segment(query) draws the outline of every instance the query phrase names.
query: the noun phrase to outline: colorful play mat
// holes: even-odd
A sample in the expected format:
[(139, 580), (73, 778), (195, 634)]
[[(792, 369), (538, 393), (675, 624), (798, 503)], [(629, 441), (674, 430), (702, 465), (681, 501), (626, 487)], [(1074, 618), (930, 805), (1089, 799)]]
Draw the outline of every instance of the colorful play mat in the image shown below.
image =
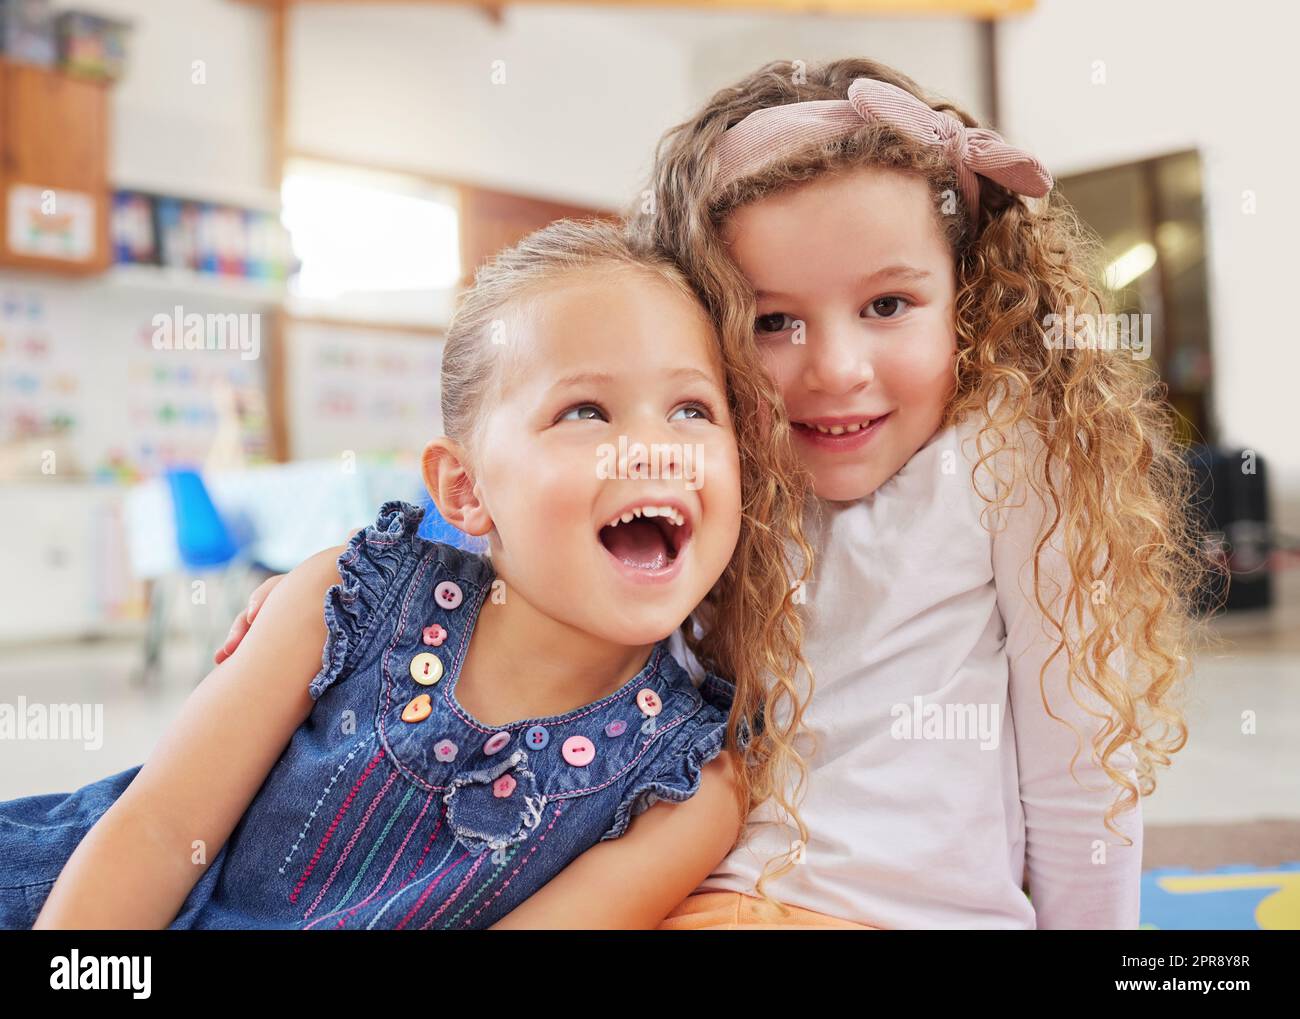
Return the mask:
[(1146, 929), (1189, 930), (1300, 929), (1300, 860), (1274, 867), (1227, 866), (1207, 871), (1173, 868), (1146, 871), (1142, 876), (1140, 927)]

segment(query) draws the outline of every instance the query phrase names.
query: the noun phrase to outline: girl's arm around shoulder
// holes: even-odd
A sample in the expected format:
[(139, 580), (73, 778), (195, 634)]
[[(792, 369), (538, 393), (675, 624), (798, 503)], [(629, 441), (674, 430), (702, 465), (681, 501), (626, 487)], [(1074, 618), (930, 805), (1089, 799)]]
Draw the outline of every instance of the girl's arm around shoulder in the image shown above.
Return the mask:
[(735, 844), (742, 821), (738, 789), (739, 763), (732, 751), (724, 750), (702, 767), (699, 788), (693, 796), (680, 803), (660, 801), (634, 819), (622, 837), (600, 842), (573, 861), (546, 885), (495, 925), (493, 929), (653, 929), (706, 879)]
[[(341, 548), (321, 552), (294, 569), (271, 593), (237, 653), (212, 670), (190, 696), (129, 787), (92, 828), (65, 865), (36, 921), (36, 928), (163, 928), (172, 922), (187, 896), (225, 843), (313, 704), (307, 686), (320, 669), (326, 633), (323, 611), (325, 591), (339, 581), (336, 563)], [(203, 863), (192, 862), (201, 847)]]

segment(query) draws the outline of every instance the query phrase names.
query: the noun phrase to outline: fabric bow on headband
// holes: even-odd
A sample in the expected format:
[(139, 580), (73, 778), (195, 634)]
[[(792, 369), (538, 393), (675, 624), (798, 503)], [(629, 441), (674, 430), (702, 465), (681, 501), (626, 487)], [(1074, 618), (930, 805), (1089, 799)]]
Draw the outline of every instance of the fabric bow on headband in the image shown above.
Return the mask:
[(945, 147), (957, 171), (959, 187), (972, 220), (979, 213), (979, 176), (986, 177), (1021, 195), (1044, 197), (1053, 185), (1053, 178), (1035, 157), (1006, 143), (998, 133), (984, 128), (968, 128), (947, 111), (937, 111), (903, 89), (886, 82), (860, 77), (849, 86), (847, 100), (817, 100), (765, 108), (755, 111), (725, 132), (718, 145), (715, 187), (721, 187), (752, 174), (777, 159), (814, 144), (836, 139), (868, 123), (881, 123), (916, 141)]

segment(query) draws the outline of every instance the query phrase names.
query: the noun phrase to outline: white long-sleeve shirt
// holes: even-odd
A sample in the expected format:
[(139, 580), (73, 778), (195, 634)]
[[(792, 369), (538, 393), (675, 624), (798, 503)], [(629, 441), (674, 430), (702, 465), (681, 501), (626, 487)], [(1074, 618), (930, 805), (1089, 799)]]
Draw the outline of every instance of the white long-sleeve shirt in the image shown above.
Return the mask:
[[(800, 809), (810, 833), (799, 864), (768, 887), (778, 899), (809, 909), (883, 928), (1135, 928), (1138, 920), (1142, 828), (1140, 806), (1115, 819), (1131, 846), (1105, 829), (1103, 817), (1117, 790), (1092, 759), (1091, 739), (1099, 723), (1066, 692), (1064, 654), (1050, 665), (1044, 682), (1051, 709), (1083, 734), (1083, 748), (1070, 775), (1078, 737), (1043, 709), (1038, 670), (1056, 645), (1033, 599), (1032, 560), (1043, 507), (1022, 488), (988, 531), (980, 521), (986, 504), (972, 485), (972, 423), (942, 430), (873, 495), (853, 503), (819, 502), (806, 522), (816, 559), (804, 609), (806, 654), (817, 683), (804, 718), (810, 737), (797, 742), (809, 765), (807, 792)], [(770, 802), (755, 809), (741, 842), (700, 887), (751, 893), (766, 859), (789, 850), (797, 833), (771, 823), (776, 813)], [(1045, 558), (1042, 568), (1069, 582), (1060, 554)], [(1116, 755), (1115, 762), (1132, 777), (1132, 757)], [(684, 665), (698, 667), (677, 644)]]

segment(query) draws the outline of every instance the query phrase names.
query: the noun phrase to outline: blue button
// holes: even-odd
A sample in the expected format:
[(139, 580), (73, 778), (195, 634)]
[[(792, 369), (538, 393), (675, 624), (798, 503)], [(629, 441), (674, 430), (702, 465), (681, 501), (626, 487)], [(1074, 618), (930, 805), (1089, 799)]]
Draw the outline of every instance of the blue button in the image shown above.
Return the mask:
[(528, 749), (535, 750), (540, 750), (546, 747), (549, 743), (550, 738), (548, 730), (542, 726), (536, 725), (530, 728), (526, 733), (525, 738), (525, 744)]

